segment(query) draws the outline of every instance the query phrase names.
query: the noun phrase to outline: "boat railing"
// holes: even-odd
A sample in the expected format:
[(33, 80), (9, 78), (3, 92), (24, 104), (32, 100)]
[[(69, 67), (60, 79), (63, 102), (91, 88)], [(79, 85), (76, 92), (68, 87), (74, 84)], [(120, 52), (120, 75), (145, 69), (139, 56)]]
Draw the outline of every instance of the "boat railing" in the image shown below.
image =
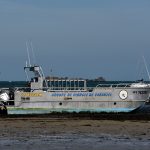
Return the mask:
[(31, 92), (38, 91), (42, 90), (40, 91), (46, 91), (50, 92), (57, 91), (93, 91), (94, 89), (103, 88), (126, 88), (131, 86), (131, 83), (120, 83), (118, 84), (99, 84), (95, 87), (69, 87), (71, 86), (67, 87), (56, 87), (52, 86), (54, 87), (49, 87), (37, 88), (31, 89), (31, 87), (16, 87), (15, 90), (16, 91)]
[(50, 87), (36, 88), (33, 89), (29, 87), (16, 87), (15, 90), (16, 91), (30, 92), (39, 91), (50, 91), (48, 92), (53, 91), (87, 91), (87, 88), (81, 87), (77, 87), (79, 88), (75, 87), (77, 88), (73, 87)]
[(0, 88), (0, 93), (4, 91), (9, 91), (9, 88)]
[(119, 87), (124, 88), (132, 86), (131, 85), (131, 83), (121, 83), (117, 84), (99, 84), (94, 88), (103, 88), (101, 87), (106, 88), (121, 88)]

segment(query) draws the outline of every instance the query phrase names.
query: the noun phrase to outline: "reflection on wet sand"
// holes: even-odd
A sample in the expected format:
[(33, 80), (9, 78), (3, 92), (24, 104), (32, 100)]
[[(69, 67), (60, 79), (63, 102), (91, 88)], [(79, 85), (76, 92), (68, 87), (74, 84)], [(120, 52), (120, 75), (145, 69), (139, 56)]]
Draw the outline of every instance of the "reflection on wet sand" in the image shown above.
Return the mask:
[(113, 149), (117, 150), (124, 149), (148, 150), (150, 143), (150, 121), (121, 121), (103, 120), (99, 120), (67, 119), (57, 119), (43, 118), (39, 118), (33, 117), (35, 118), (1, 118), (0, 123), (0, 148), (6, 149), (37, 149), (35, 150), (44, 149), (51, 149), (55, 150), (66, 149), (78, 150), (83, 149), (89, 150), (93, 149), (97, 150), (102, 149)]

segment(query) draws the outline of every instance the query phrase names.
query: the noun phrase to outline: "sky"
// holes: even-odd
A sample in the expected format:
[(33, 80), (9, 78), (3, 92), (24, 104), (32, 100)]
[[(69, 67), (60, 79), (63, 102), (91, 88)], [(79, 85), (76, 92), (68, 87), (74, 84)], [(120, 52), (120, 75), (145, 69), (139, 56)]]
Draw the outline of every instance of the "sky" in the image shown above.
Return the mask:
[(90, 78), (90, 79), (102, 76), (107, 80), (129, 80), (137, 80), (143, 78), (148, 81), (148, 76), (143, 61), (143, 56), (145, 57), (146, 63), (150, 71), (150, 2), (149, 0), (0, 0), (0, 81), (24, 81), (26, 78), (23, 68), (28, 58), (27, 53), (26, 42), (31, 43), (32, 41), (33, 51), (31, 50), (31, 46), (29, 46), (30, 52), (31, 62), (42, 66), (45, 76), (53, 75), (54, 76), (75, 77)]

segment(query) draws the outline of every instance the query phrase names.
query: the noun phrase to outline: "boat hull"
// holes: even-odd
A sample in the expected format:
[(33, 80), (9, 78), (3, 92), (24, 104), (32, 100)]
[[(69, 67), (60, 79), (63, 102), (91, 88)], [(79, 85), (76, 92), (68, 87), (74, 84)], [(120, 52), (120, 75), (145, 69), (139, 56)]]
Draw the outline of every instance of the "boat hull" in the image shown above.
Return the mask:
[(13, 106), (7, 106), (8, 114), (46, 114), (54, 112), (67, 112), (71, 113), (75, 112), (78, 113), (83, 112), (98, 113), (105, 112), (109, 113), (126, 112), (130, 112), (144, 105), (149, 96), (149, 88), (123, 88), (125, 89), (119, 88), (97, 88), (92, 91), (93, 92), (81, 91), (47, 91), (46, 92), (38, 90), (33, 92), (25, 92), (17, 91), (15, 94), (15, 105)]
[(48, 114), (56, 112), (59, 113), (83, 113), (81, 112), (88, 113), (116, 113), (123, 112), (125, 113), (134, 111), (134, 110), (138, 108), (105, 108), (89, 109), (68, 109), (70, 108), (66, 109), (56, 108), (55, 109), (51, 108), (52, 109), (46, 108), (20, 108), (12, 107), (8, 107), (8, 111), (7, 109), (8, 114)]

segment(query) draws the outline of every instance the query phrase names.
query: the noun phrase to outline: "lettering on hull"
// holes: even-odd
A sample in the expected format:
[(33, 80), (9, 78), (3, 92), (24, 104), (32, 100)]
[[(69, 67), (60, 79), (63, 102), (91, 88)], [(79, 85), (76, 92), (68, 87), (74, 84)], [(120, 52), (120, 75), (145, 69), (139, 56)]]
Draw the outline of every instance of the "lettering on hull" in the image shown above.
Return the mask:
[(33, 93), (35, 92), (31, 93), (29, 92), (25, 92), (21, 94), (21, 97), (42, 97), (42, 93)]
[(74, 93), (67, 93), (55, 92), (57, 93), (52, 93), (51, 96), (54, 97), (94, 97), (92, 96), (97, 97), (105, 97), (103, 96), (108, 97), (112, 96), (112, 94), (111, 93), (103, 92), (105, 93), (100, 92), (102, 93), (87, 92), (89, 93), (85, 92), (87, 93), (82, 92)]

